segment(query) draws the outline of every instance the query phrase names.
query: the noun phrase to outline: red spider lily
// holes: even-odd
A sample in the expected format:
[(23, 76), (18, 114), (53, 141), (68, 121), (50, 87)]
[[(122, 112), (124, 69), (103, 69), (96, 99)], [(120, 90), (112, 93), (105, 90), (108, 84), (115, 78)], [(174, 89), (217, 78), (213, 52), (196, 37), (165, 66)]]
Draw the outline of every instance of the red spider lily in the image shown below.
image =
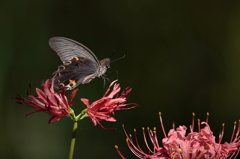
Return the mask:
[[(152, 132), (148, 127), (148, 135), (153, 146), (152, 150), (147, 141), (146, 134), (143, 128), (143, 134), (145, 145), (148, 151), (144, 151), (139, 145), (136, 135), (136, 129), (135, 132), (135, 143), (131, 136), (127, 134), (123, 127), (125, 134), (127, 137), (127, 144), (130, 149), (138, 158), (145, 159), (236, 159), (240, 151), (240, 138), (239, 134), (240, 128), (240, 121), (237, 127), (236, 123), (235, 121), (231, 139), (229, 143), (225, 142), (226, 143), (221, 144), (224, 132), (224, 123), (222, 129), (219, 135), (219, 139), (216, 143), (215, 137), (209, 126), (207, 122), (209, 117), (207, 116), (206, 122), (201, 122), (201, 124), (206, 126), (200, 130), (200, 120), (198, 120), (198, 132), (194, 132), (194, 113), (193, 118), (192, 124), (190, 128), (190, 133), (186, 134), (186, 130), (187, 130), (186, 126), (179, 126), (175, 131), (175, 127), (169, 131), (168, 136), (166, 135), (162, 120), (161, 113), (160, 115), (160, 121), (163, 132), (165, 137), (162, 141), (162, 147), (159, 146), (156, 133), (156, 127)], [(115, 146), (120, 156), (124, 159), (125, 158), (120, 151), (117, 146)]]
[(32, 95), (28, 95), (29, 99), (25, 99), (23, 96), (19, 95), (15, 98), (21, 103), (19, 104), (24, 104), (28, 106), (36, 109), (36, 110), (25, 115), (30, 115), (30, 114), (42, 111), (45, 112), (50, 113), (48, 114), (52, 117), (49, 119), (49, 123), (60, 120), (60, 118), (65, 116), (71, 113), (71, 109), (70, 106), (73, 105), (72, 100), (75, 96), (78, 90), (76, 89), (72, 92), (70, 96), (70, 100), (67, 99), (65, 89), (62, 89), (61, 92), (57, 93), (54, 90), (54, 79), (53, 77), (51, 84), (50, 83), (49, 79), (45, 81), (45, 82), (42, 86), (42, 90), (38, 88), (36, 88), (37, 96)]
[[(100, 123), (100, 121), (104, 121), (102, 120), (114, 122), (117, 120), (113, 117), (115, 111), (120, 110), (125, 110), (134, 108), (138, 106), (137, 104), (133, 103), (125, 104), (125, 103), (127, 100), (127, 96), (131, 91), (132, 89), (128, 87), (119, 95), (120, 89), (121, 89), (119, 84), (116, 84), (116, 80), (112, 82), (106, 92), (102, 98), (96, 101), (91, 104), (89, 104), (89, 100), (84, 98), (81, 98), (81, 100), (87, 107), (88, 108), (83, 111), (87, 114), (87, 116), (91, 118), (94, 124), (95, 125), (99, 124), (102, 128), (104, 128)], [(131, 107), (125, 107), (129, 105), (135, 105)]]

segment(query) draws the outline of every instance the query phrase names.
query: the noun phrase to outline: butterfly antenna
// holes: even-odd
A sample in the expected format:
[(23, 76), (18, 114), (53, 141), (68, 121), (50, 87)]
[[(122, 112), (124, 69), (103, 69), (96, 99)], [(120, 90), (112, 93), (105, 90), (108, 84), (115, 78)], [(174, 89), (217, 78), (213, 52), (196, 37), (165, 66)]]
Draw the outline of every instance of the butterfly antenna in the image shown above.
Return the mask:
[[(116, 72), (116, 77), (117, 77), (116, 79), (118, 79), (118, 71), (116, 69), (113, 69), (113, 68), (108, 68), (114, 70)], [(111, 72), (109, 71), (109, 72)], [(111, 73), (110, 74), (111, 74)], [(113, 76), (112, 76), (113, 77)]]
[(110, 55), (110, 60), (112, 58), (116, 51), (114, 49), (113, 52), (111, 56)]
[(111, 63), (118, 60), (125, 58), (125, 55), (124, 55), (121, 57), (111, 61)]

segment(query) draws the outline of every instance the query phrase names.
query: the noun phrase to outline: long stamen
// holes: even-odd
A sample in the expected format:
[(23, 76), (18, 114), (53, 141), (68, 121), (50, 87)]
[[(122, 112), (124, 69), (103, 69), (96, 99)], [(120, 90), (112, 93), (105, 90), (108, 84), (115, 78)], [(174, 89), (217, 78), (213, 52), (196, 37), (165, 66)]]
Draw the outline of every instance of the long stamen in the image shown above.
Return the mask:
[(160, 147), (158, 143), (159, 143), (158, 140), (156, 132), (156, 128), (155, 126), (153, 130), (154, 136), (153, 135), (154, 144), (156, 147)]
[(160, 125), (161, 125), (163, 133), (165, 138), (167, 137), (163, 123), (162, 116), (161, 117), (161, 112), (159, 112)]
[(116, 146), (115, 144), (115, 148), (122, 159), (126, 159), (122, 154), (118, 148), (117, 144)]
[(136, 144), (139, 149), (141, 149), (139, 145), (137, 136), (136, 129), (134, 129), (134, 135)]
[[(148, 152), (149, 150), (152, 154), (153, 152), (150, 148), (148, 144), (145, 132), (145, 128), (143, 126), (142, 131), (143, 135), (145, 144), (148, 149)], [(147, 128), (148, 130), (149, 133), (149, 128)]]
[(222, 129), (219, 134), (219, 138), (218, 143), (219, 145), (222, 141), (224, 133), (224, 129), (225, 123), (222, 124)]
[(198, 132), (200, 132), (200, 119), (198, 119)]
[(206, 113), (207, 117), (206, 115), (206, 121), (204, 122), (208, 123), (209, 116), (209, 112)]
[(192, 124), (190, 130), (190, 132), (193, 132), (194, 128), (194, 121), (195, 113), (192, 113)]
[(231, 137), (230, 142), (232, 142), (235, 134), (236, 128), (236, 122), (235, 120), (232, 133)]

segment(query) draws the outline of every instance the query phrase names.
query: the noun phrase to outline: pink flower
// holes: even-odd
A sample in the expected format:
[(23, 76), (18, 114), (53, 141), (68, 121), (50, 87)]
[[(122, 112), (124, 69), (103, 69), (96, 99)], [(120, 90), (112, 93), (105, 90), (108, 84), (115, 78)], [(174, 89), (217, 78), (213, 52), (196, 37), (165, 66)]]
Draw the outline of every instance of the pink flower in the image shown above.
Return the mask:
[[(160, 121), (163, 132), (165, 137), (162, 141), (162, 147), (159, 146), (156, 133), (156, 128), (152, 132), (148, 127), (148, 135), (151, 142), (153, 146), (149, 146), (144, 129), (143, 130), (143, 136), (146, 149), (147, 147), (147, 152), (139, 146), (137, 138), (135, 133), (136, 142), (133, 142), (132, 136), (127, 134), (124, 128), (125, 135), (127, 136), (127, 144), (129, 148), (138, 158), (145, 159), (228, 159), (237, 158), (240, 151), (240, 138), (239, 134), (240, 128), (240, 122), (237, 126), (235, 121), (233, 130), (232, 137), (229, 143), (227, 142), (221, 143), (223, 137), (224, 131), (224, 123), (222, 129), (219, 135), (219, 139), (216, 143), (215, 137), (209, 126), (207, 122), (201, 122), (201, 124), (199, 119), (198, 122), (198, 131), (194, 133), (194, 113), (193, 116), (192, 124), (190, 128), (190, 133), (186, 134), (187, 126), (179, 126), (175, 131), (175, 127), (169, 131), (168, 136), (166, 135), (162, 120), (161, 113), (160, 115)], [(125, 158), (120, 151), (117, 146), (115, 146), (120, 156), (124, 159)], [(204, 128), (200, 129), (200, 125), (205, 125)], [(208, 115), (206, 120), (208, 122)]]
[(50, 113), (48, 114), (52, 117), (49, 119), (49, 123), (60, 120), (60, 118), (70, 114), (71, 110), (70, 106), (73, 105), (72, 100), (76, 94), (78, 90), (77, 89), (72, 92), (70, 96), (70, 100), (67, 99), (65, 89), (62, 89), (60, 93), (56, 93), (54, 90), (54, 77), (52, 80), (52, 84), (50, 84), (49, 79), (45, 81), (45, 82), (42, 86), (42, 90), (36, 87), (36, 91), (38, 96), (28, 95), (28, 99), (26, 99), (20, 95), (17, 96), (20, 96), (15, 98), (21, 103), (19, 104), (24, 104), (28, 106), (36, 109), (36, 110), (25, 115), (27, 115), (41, 111), (45, 112)]
[[(121, 89), (119, 84), (116, 84), (116, 80), (112, 82), (106, 92), (102, 98), (96, 101), (91, 104), (89, 104), (89, 100), (84, 98), (81, 98), (81, 100), (87, 107), (88, 108), (83, 111), (88, 115), (86, 116), (90, 117), (94, 124), (95, 125), (99, 124), (102, 128), (105, 128), (101, 125), (100, 121), (104, 121), (102, 120), (114, 122), (117, 120), (113, 117), (116, 110), (122, 110), (131, 109), (137, 107), (138, 105), (134, 103), (125, 104), (125, 103), (127, 100), (127, 96), (131, 91), (132, 89), (128, 87), (119, 95), (120, 89)], [(129, 105), (135, 105), (131, 107), (125, 107)], [(112, 87), (112, 91), (110, 91), (111, 89)]]
[[(144, 146), (142, 149), (140, 146), (137, 137), (136, 133), (136, 129), (134, 129), (134, 133), (135, 141), (133, 139), (131, 133), (129, 136), (127, 133), (123, 125), (123, 129), (125, 134), (127, 138), (126, 141), (129, 148), (135, 156), (136, 156), (141, 159), (170, 159), (168, 154), (167, 153), (166, 149), (163, 149), (165, 148), (159, 146), (156, 132), (156, 128), (155, 127), (153, 131), (148, 128), (147, 129), (147, 134), (145, 132), (145, 128), (142, 128), (143, 137), (144, 141)], [(115, 146), (116, 149), (119, 155), (124, 159), (126, 159), (123, 155), (118, 148), (118, 146)], [(147, 141), (147, 136), (148, 134), (149, 140), (150, 140), (152, 145), (149, 145)]]
[[(206, 122), (201, 122), (202, 125), (206, 126), (198, 132), (192, 132), (186, 135), (186, 130), (188, 129), (184, 126), (180, 126), (176, 130), (172, 129), (168, 132), (168, 137), (164, 138), (162, 141), (164, 147), (167, 151), (171, 158), (184, 159), (188, 158), (189, 159), (201, 158), (205, 159), (225, 159), (231, 156), (231, 154), (238, 153), (240, 144), (239, 140), (239, 136), (235, 136), (235, 139), (229, 143), (225, 142), (224, 144), (219, 143), (222, 141), (216, 142), (215, 137), (209, 126)], [(223, 132), (222, 131), (219, 137), (221, 141), (222, 137)]]

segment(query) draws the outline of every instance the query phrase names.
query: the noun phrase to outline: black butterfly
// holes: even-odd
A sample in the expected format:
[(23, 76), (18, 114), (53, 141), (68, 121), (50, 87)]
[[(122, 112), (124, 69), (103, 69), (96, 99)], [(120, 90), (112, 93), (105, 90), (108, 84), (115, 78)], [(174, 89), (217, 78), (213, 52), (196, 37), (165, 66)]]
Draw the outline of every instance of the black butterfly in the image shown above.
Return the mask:
[(49, 40), (49, 44), (53, 50), (57, 53), (63, 63), (63, 65), (58, 66), (58, 70), (53, 73), (55, 77), (54, 87), (57, 89), (62, 89), (64, 86), (66, 90), (71, 90), (80, 84), (86, 84), (96, 77), (101, 77), (106, 71), (110, 66), (110, 59), (108, 58), (99, 61), (96, 56), (92, 51), (82, 44), (70, 39), (62, 37), (54, 37)]

